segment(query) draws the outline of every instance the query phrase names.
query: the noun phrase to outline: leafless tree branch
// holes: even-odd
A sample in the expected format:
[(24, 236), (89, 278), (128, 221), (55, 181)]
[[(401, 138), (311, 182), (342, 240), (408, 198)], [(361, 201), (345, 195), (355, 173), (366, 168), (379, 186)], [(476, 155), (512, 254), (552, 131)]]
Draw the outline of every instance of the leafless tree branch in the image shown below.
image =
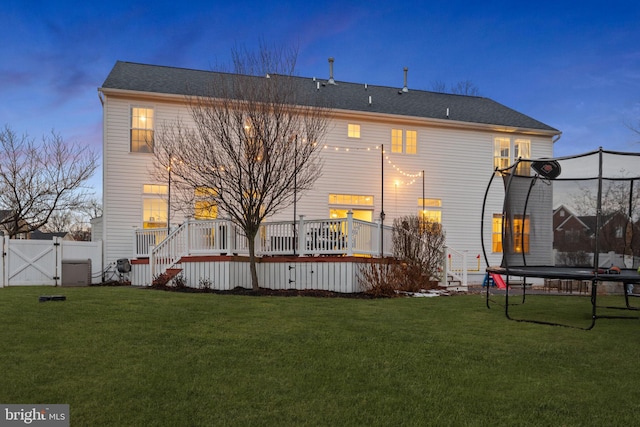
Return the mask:
[(77, 209), (83, 206), (89, 194), (85, 184), (97, 169), (97, 157), (88, 147), (66, 143), (59, 134), (52, 132), (50, 136), (45, 136), (39, 144), (27, 135), (19, 136), (7, 125), (0, 131), (0, 208), (6, 211), (0, 222), (10, 236), (37, 230), (47, 223), (54, 212)]

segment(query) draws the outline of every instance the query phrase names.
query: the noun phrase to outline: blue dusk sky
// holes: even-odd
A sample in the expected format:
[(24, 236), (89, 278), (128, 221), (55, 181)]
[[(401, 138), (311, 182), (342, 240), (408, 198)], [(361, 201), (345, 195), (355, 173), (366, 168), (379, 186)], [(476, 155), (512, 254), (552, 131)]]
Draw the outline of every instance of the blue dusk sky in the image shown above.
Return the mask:
[[(261, 40), (277, 46), (297, 46), (299, 50), (297, 74), (307, 77), (329, 78), (327, 57), (335, 57), (334, 74), (335, 80), (403, 87), (403, 67), (409, 67), (409, 89), (432, 90), (436, 81), (450, 86), (465, 80), (472, 81), (483, 95), (558, 129), (563, 133), (555, 148), (555, 155), (568, 155), (603, 148), (624, 151), (640, 151), (640, 135), (629, 130), (628, 125), (640, 126), (640, 2), (611, 0), (606, 2), (544, 1), (328, 1), (166, 1), (30, 1), (4, 0), (0, 9), (0, 126), (8, 125), (19, 134), (27, 133), (38, 140), (53, 129), (66, 139), (87, 144), (101, 154), (102, 109), (97, 91), (117, 60), (208, 70), (228, 62), (234, 45), (255, 49)], [(98, 196), (101, 192), (101, 171), (90, 181)]]

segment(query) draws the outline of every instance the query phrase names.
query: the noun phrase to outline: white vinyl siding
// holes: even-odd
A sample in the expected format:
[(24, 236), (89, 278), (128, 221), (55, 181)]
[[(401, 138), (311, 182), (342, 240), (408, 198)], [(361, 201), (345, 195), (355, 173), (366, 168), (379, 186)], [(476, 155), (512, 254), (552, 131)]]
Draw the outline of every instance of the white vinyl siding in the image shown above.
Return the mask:
[[(331, 208), (347, 208), (343, 206), (333, 206), (328, 203), (329, 194), (371, 195), (375, 204), (364, 208), (371, 211), (373, 220), (379, 220), (382, 207), (386, 214), (385, 225), (391, 225), (396, 217), (416, 214), (416, 200), (423, 198), (442, 200), (440, 211), (448, 246), (458, 250), (466, 250), (471, 258), (481, 253), (480, 230), (482, 200), (493, 169), (495, 137), (530, 140), (531, 158), (551, 157), (553, 148), (551, 136), (524, 136), (442, 126), (416, 119), (410, 123), (398, 123), (394, 117), (377, 115), (352, 117), (348, 112), (336, 112), (336, 117), (320, 143), (328, 148), (322, 150), (323, 169), (313, 189), (303, 194), (296, 206), (296, 214), (309, 219), (329, 218)], [(105, 263), (133, 255), (133, 229), (142, 227), (143, 203), (142, 184), (167, 185), (150, 179), (153, 156), (143, 156), (130, 152), (130, 105), (138, 105), (136, 99), (125, 99), (106, 95), (104, 106), (104, 222), (103, 232)], [(396, 155), (392, 153), (390, 137), (393, 129), (408, 129), (416, 132), (420, 146), (413, 155)], [(190, 119), (186, 106), (158, 101), (153, 104), (156, 127), (179, 116), (188, 124)], [(503, 189), (494, 185), (488, 199), (485, 223), (485, 243), (491, 244), (491, 214), (502, 211)], [(344, 130), (353, 123), (359, 123), (362, 138), (347, 138)], [(277, 220), (293, 220), (293, 209), (292, 205), (271, 219)], [(501, 254), (496, 254), (489, 262), (499, 264)], [(172, 215), (172, 223), (180, 223), (184, 218)], [(383, 145), (390, 160), (384, 159), (381, 150)], [(424, 189), (419, 174), (425, 170)]]

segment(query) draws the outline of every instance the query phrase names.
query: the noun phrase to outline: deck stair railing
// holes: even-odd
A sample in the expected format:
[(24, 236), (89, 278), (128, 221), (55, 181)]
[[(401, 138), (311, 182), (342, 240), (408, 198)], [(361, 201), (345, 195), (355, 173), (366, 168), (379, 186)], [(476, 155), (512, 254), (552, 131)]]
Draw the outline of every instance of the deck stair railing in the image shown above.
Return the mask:
[(443, 282), (447, 282), (448, 278), (451, 277), (453, 281), (459, 282), (463, 286), (467, 286), (468, 282), (468, 270), (467, 259), (468, 255), (467, 251), (458, 251), (449, 247), (445, 247), (445, 258), (444, 262), (445, 266), (445, 274), (443, 274)]
[(236, 237), (236, 227), (228, 220), (197, 220), (187, 219), (184, 223), (174, 230), (156, 246), (150, 246), (149, 255), (149, 261), (151, 268), (151, 276), (155, 277), (169, 269), (175, 267), (183, 256), (198, 254), (225, 254), (234, 249), (234, 241)]

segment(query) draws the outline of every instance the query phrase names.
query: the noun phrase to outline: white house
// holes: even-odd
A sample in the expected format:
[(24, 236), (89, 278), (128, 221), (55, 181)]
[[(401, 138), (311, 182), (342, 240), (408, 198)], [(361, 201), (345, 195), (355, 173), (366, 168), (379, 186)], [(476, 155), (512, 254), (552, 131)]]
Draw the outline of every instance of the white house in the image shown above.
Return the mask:
[[(321, 93), (333, 109), (332, 123), (322, 142), (324, 169), (313, 190), (303, 195), (296, 207), (297, 214), (310, 218), (342, 218), (351, 210), (355, 219), (376, 222), (382, 210), (386, 215), (384, 225), (390, 225), (396, 217), (423, 212), (428, 218), (441, 222), (446, 234), (447, 247), (468, 255), (467, 267), (468, 271), (485, 271), (477, 257), (482, 252), (480, 230), (482, 204), (488, 182), (496, 166), (506, 166), (518, 158), (543, 158), (552, 156), (554, 143), (562, 133), (556, 129), (485, 97), (466, 96), (415, 90), (408, 87), (406, 69), (402, 86), (379, 86), (335, 80), (330, 70), (329, 79), (295, 78), (297, 90)], [(139, 255), (134, 246), (135, 229), (167, 227), (167, 183), (151, 179), (152, 155), (143, 141), (148, 140), (160, 123), (188, 116), (186, 96), (205, 94), (214, 72), (123, 62), (117, 62), (98, 91), (103, 107), (103, 213), (101, 231), (106, 265), (120, 258), (134, 258)], [(491, 263), (499, 264), (501, 257), (500, 229), (503, 194), (492, 190), (484, 220), (485, 241), (491, 242)], [(292, 207), (272, 220), (294, 220)], [(184, 219), (179, 212), (171, 212), (171, 225), (183, 223)]]

